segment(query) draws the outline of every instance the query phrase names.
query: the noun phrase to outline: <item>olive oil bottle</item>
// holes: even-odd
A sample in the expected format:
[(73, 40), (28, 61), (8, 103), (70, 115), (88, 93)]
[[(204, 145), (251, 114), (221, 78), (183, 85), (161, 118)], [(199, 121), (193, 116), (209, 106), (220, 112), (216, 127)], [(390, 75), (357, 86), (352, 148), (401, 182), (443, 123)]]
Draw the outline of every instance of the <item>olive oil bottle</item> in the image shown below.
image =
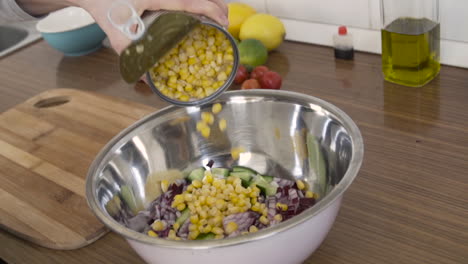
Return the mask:
[(417, 87), (423, 86), (437, 76), (440, 70), (440, 24), (431, 20), (424, 18), (414, 18), (402, 17), (393, 21), (382, 29), (382, 68), (385, 79), (388, 81), (408, 86)]

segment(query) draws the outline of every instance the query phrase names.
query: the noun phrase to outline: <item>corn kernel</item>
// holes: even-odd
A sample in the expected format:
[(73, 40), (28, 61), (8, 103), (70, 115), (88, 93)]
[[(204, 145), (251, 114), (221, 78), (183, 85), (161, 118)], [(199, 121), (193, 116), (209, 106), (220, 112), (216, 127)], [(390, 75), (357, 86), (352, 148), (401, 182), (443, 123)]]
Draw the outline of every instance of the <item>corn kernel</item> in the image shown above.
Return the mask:
[(219, 208), (213, 207), (210, 209), (209, 210), (209, 215), (213, 217), (218, 215), (220, 213), (218, 209)]
[(168, 180), (162, 180), (161, 183), (161, 188), (162, 192), (167, 192), (169, 185), (169, 184)]
[(258, 203), (256, 203), (252, 205), (251, 210), (255, 212), (259, 212), (261, 211), (260, 204)]
[(227, 80), (227, 76), (225, 72), (222, 72), (218, 74), (217, 79), (219, 81), (225, 81)]
[(212, 94), (216, 91), (216, 89), (212, 87), (207, 87), (206, 89), (205, 87), (205, 92), (206, 96), (210, 96)]
[(227, 121), (224, 119), (220, 119), (218, 125), (218, 126), (220, 130), (221, 131), (225, 131), (227, 127)]
[(217, 61), (220, 57), (222, 61), (223, 56), (223, 53), (219, 52), (217, 53), (216, 54), (216, 59)]
[(305, 196), (307, 198), (314, 198), (314, 193), (311, 191), (306, 191)]
[(209, 196), (208, 198), (207, 196), (206, 203), (208, 206), (213, 206), (216, 202), (217, 201), (215, 197)]
[(193, 65), (197, 63), (197, 59), (195, 57), (191, 57), (192, 58), (189, 58), (187, 63), (189, 64), (187, 65)]
[(175, 239), (176, 238), (176, 234), (175, 230), (171, 229), (172, 230), (169, 230), (168, 238), (171, 239)]
[(269, 221), (266, 216), (262, 215), (263, 216), (260, 216), (259, 220), (262, 224), (267, 225), (269, 224)]
[(215, 38), (213, 36), (209, 36), (211, 37), (208, 37), (207, 42), (209, 46), (210, 46), (214, 45), (215, 41)]
[(205, 123), (209, 124), (213, 124), (214, 122), (214, 117), (212, 113), (208, 112), (202, 112), (201, 114), (201, 118)]
[(190, 224), (189, 227), (189, 232), (191, 232), (197, 230), (197, 228), (198, 228), (196, 224)]
[(276, 208), (283, 211), (287, 211), (288, 209), (288, 205), (286, 204), (281, 203), (277, 203), (276, 206)]
[(215, 76), (216, 73), (214, 69), (210, 68), (206, 73), (207, 78), (208, 77), (212, 77)]
[(203, 121), (198, 121), (196, 125), (196, 127), (197, 131), (201, 132), (204, 128), (208, 127), (206, 123)]
[(214, 179), (212, 185), (215, 189), (216, 191), (216, 189), (220, 189), (222, 184), (220, 179)]
[(180, 98), (178, 98), (180, 101), (187, 102), (191, 99), (190, 98), (188, 95), (184, 94), (178, 97)]
[(180, 79), (183, 80), (187, 80), (187, 78), (191, 75), (188, 73), (180, 73)]
[(252, 233), (259, 231), (258, 230), (258, 229), (255, 225), (251, 225), (249, 228), (249, 232)]
[(186, 192), (187, 191), (188, 192), (192, 192), (194, 187), (191, 185), (187, 186)]
[(214, 56), (213, 52), (211, 51), (207, 51), (206, 54), (206, 59), (211, 60), (213, 60)]
[(156, 220), (156, 222), (155, 220), (151, 226), (154, 231), (161, 231), (165, 229), (166, 229), (166, 223), (160, 220)]
[(224, 55), (224, 60), (227, 61), (234, 61), (234, 58), (232, 54), (227, 53), (227, 54)]
[(186, 51), (188, 56), (192, 56), (195, 55), (195, 51), (196, 52), (194, 47), (188, 47)]
[(182, 62), (187, 61), (188, 57), (185, 53), (181, 52), (178, 56), (179, 60)]
[(167, 68), (172, 68), (175, 64), (174, 60), (170, 59), (168, 60), (166, 60), (165, 63), (164, 63)]
[(231, 155), (234, 160), (235, 160), (239, 159), (240, 155), (240, 153), (245, 152), (245, 149), (242, 147), (236, 147), (231, 149)]
[(191, 84), (187, 84), (185, 87), (185, 91), (188, 92), (194, 91), (193, 90), (193, 86)]
[(211, 184), (213, 181), (213, 177), (211, 173), (212, 172), (207, 171), (206, 170), (205, 175), (203, 179), (203, 183), (207, 184)]
[(168, 76), (175, 77), (177, 77), (176, 74), (177, 76), (176, 72), (175, 72), (171, 70), (168, 71)]
[(200, 233), (198, 230), (193, 230), (195, 231), (190, 232), (188, 236), (189, 239), (191, 240), (195, 240), (198, 236)]
[(239, 199), (236, 204), (238, 207), (242, 207), (246, 205), (246, 203), (244, 199)]
[(177, 81), (177, 77), (176, 76), (173, 76), (169, 77), (168, 83), (174, 83), (174, 85)]
[(296, 180), (296, 184), (299, 190), (303, 190), (305, 189), (305, 185), (303, 181), (301, 180)]
[(222, 210), (226, 207), (226, 203), (225, 201), (221, 199), (217, 199), (215, 204), (216, 208), (220, 209), (218, 210)]
[(191, 215), (190, 218), (190, 222), (195, 225), (198, 224), (199, 220), (199, 219), (198, 215), (194, 214), (196, 215)]
[(176, 231), (180, 228), (180, 224), (178, 223), (174, 223), (173, 225), (173, 229)]
[(202, 195), (198, 198), (198, 199), (200, 206), (203, 206), (205, 204), (206, 200), (206, 197), (208, 196)]
[(281, 220), (283, 219), (281, 214), (277, 214), (274, 216), (274, 220), (275, 220), (279, 222), (283, 221)]
[(178, 54), (178, 50), (179, 49), (176, 48), (172, 49), (169, 53), (169, 55), (173, 55)]
[(224, 237), (225, 236), (221, 234), (219, 235), (215, 235), (214, 239), (223, 239)]
[(200, 214), (200, 218), (202, 219), (206, 219), (208, 216), (207, 212), (203, 210), (198, 214)]
[(238, 227), (237, 223), (234, 222), (230, 222), (226, 224), (225, 230), (226, 234), (230, 234), (234, 232), (238, 229)]
[[(236, 186), (235, 188), (235, 192), (239, 194), (239, 198), (242, 199), (241, 193), (242, 195), (244, 190), (244, 189), (241, 185), (242, 179), (241, 181), (238, 177), (238, 179), (235, 179), (234, 185)], [(243, 195), (244, 197), (246, 196), (244, 195)]]
[(256, 196), (252, 197), (251, 198), (251, 204), (256, 204), (258, 200)]
[(217, 235), (221, 235), (225, 232), (224, 231), (222, 228), (218, 227), (213, 227), (211, 231), (213, 233)]
[(158, 234), (152, 230), (149, 230), (147, 234), (151, 237), (158, 237)]
[(213, 222), (214, 227), (215, 226), (218, 226), (222, 224), (223, 220), (223, 216), (220, 214), (212, 218)]
[(236, 206), (229, 208), (228, 211), (230, 214), (236, 214), (240, 212), (240, 208)]
[(191, 184), (196, 188), (198, 188), (202, 187), (202, 182), (198, 180), (193, 180)]
[(206, 127), (202, 129), (201, 133), (203, 137), (208, 138), (210, 136), (210, 132), (211, 132), (209, 127)]
[(182, 211), (186, 208), (186, 204), (185, 203), (181, 203), (179, 204), (178, 204), (176, 208), (178, 209), (176, 210)]
[(212, 226), (208, 225), (206, 225), (203, 229), (203, 233), (208, 233), (212, 231)]
[(199, 224), (200, 225), (202, 225), (203, 226), (208, 224), (208, 219), (200, 219)]

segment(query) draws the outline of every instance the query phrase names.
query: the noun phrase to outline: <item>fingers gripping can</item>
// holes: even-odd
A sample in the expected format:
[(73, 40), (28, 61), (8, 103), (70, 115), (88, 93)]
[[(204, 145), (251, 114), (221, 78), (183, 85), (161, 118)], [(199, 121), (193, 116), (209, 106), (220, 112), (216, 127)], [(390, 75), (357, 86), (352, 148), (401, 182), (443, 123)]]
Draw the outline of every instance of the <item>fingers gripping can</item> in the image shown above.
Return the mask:
[(155, 11), (147, 14), (138, 22), (139, 17), (129, 19), (129, 22), (119, 29), (130, 38), (134, 40), (120, 55), (120, 69), (122, 77), (129, 83), (136, 82), (144, 74), (153, 92), (169, 103), (181, 106), (188, 106), (201, 105), (212, 101), (228, 89), (234, 80), (239, 63), (239, 53), (235, 40), (226, 29), (211, 19), (201, 15), (177, 11)]

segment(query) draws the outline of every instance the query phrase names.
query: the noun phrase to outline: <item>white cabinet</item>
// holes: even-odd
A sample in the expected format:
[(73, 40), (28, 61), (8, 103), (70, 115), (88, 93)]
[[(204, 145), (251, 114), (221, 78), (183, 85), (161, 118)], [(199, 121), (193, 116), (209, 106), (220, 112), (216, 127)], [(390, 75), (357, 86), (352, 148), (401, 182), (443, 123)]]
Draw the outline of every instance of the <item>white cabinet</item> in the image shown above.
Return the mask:
[(355, 27), (366, 28), (370, 28), (369, 9), (369, 0), (329, 0), (325, 1), (321, 0), (267, 0), (266, 3), (267, 9), (270, 13), (284, 18), (311, 22), (331, 24), (342, 24)]

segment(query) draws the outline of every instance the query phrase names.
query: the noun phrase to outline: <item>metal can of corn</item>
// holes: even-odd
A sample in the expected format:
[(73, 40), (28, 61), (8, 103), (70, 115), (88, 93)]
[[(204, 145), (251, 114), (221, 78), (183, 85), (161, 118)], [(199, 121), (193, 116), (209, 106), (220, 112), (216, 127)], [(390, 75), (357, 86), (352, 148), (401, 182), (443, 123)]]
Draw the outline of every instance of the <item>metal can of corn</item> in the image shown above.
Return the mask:
[(131, 75), (135, 78), (142, 70), (146, 71), (146, 79), (153, 92), (169, 103), (181, 106), (192, 106), (205, 104), (215, 99), (228, 89), (234, 80), (239, 64), (239, 53), (235, 40), (226, 29), (211, 19), (201, 15), (177, 11), (155, 11), (143, 18), (145, 33), (136, 41), (131, 44), (121, 55), (121, 73)]

